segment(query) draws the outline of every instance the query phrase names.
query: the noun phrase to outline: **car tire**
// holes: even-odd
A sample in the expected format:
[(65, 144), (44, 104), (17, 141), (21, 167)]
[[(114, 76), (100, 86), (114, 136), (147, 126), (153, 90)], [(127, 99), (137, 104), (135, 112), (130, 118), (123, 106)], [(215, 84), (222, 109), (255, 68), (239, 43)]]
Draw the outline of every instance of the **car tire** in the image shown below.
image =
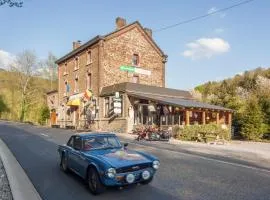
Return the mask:
[(88, 174), (88, 180), (87, 178), (88, 183), (88, 187), (91, 193), (95, 195), (97, 195), (103, 193), (105, 190), (106, 189), (102, 182), (101, 183), (100, 177), (96, 169), (92, 167), (90, 169), (89, 167)]
[(69, 170), (68, 169), (68, 166), (67, 162), (68, 164), (67, 157), (64, 153), (62, 153), (61, 158), (60, 166), (63, 172), (64, 171), (66, 174)]
[(153, 178), (152, 176), (151, 178), (145, 181), (141, 182), (141, 184), (146, 185), (152, 182)]

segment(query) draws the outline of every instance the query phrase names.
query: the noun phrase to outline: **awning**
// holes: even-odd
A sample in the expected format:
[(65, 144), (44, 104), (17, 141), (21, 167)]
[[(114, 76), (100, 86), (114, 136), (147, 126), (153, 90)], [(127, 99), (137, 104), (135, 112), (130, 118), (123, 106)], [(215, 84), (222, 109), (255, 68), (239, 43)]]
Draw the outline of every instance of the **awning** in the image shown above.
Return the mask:
[(165, 105), (169, 105), (187, 108), (199, 108), (225, 111), (232, 112), (233, 112), (233, 110), (219, 106), (209, 104), (197, 101), (191, 99), (187, 99), (179, 98), (169, 97), (154, 95), (147, 93), (135, 93), (127, 92), (128, 95), (131, 96), (142, 99), (150, 100), (155, 101), (159, 103), (161, 103)]
[(81, 99), (76, 99), (68, 101), (67, 105), (70, 106), (80, 106), (81, 101), (79, 100)]

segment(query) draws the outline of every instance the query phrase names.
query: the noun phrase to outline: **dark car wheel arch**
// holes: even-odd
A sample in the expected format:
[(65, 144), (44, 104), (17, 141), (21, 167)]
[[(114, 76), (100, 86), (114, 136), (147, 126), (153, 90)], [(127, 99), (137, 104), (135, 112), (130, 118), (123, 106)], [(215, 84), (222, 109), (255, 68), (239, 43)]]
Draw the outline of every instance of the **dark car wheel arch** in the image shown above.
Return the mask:
[(89, 165), (87, 171), (87, 183), (88, 187), (90, 190), (92, 194), (96, 195), (100, 194), (104, 192), (106, 188), (103, 183), (102, 184), (101, 178), (95, 166), (91, 165)]
[[(60, 165), (61, 169), (65, 172), (68, 172), (69, 168), (68, 170), (68, 165), (67, 156), (64, 151), (63, 153), (62, 151)], [(63, 163), (64, 162), (66, 163)], [(67, 166), (64, 166), (65, 165)]]

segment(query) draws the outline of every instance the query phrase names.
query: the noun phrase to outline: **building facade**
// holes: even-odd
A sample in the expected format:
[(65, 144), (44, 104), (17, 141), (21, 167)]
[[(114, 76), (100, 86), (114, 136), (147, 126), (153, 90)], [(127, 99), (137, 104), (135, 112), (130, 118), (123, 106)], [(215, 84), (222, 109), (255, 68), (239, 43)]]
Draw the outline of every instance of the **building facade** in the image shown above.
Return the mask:
[[(165, 64), (168, 58), (155, 42), (152, 37), (152, 31), (148, 28), (143, 28), (141, 24), (137, 21), (130, 24), (126, 24), (126, 20), (122, 18), (117, 18), (115, 31), (103, 36), (98, 35), (82, 45), (80, 41), (73, 42), (73, 47), (72, 51), (56, 61), (58, 65), (58, 96), (59, 102), (57, 110), (57, 123), (62, 127), (72, 127), (85, 129), (90, 128), (94, 130), (105, 130), (121, 132), (130, 132), (137, 124), (154, 125), (152, 124), (161, 125), (164, 121), (167, 125), (182, 124), (190, 124), (185, 108), (189, 108), (189, 113), (196, 108), (198, 110), (208, 105), (201, 105), (197, 108), (198, 104), (192, 103), (194, 100), (189, 92), (176, 90), (165, 88)], [(216, 113), (223, 112), (228, 124), (230, 123), (230, 111), (219, 107), (209, 107)], [(190, 104), (185, 104), (179, 101), (175, 103), (169, 101), (159, 100), (164, 97), (188, 100)], [(177, 107), (182, 114), (178, 113), (178, 117), (171, 118), (172, 112)], [(159, 109), (164, 109), (168, 107), (168, 116), (162, 112), (162, 116), (156, 112)], [(205, 119), (206, 113), (200, 112), (201, 119)]]

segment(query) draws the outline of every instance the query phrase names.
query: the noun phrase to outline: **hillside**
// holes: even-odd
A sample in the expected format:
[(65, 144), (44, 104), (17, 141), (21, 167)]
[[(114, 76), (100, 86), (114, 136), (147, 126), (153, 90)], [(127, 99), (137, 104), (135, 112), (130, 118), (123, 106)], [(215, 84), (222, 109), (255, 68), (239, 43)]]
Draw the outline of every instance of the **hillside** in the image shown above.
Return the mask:
[(261, 139), (266, 136), (264, 135), (270, 132), (270, 68), (258, 68), (254, 70), (247, 71), (240, 75), (237, 75), (232, 78), (226, 79), (222, 81), (216, 82), (208, 82), (202, 85), (197, 86), (194, 90), (195, 96), (199, 99), (203, 101), (227, 107), (235, 110), (233, 124), (241, 134), (243, 138), (250, 139)]
[[(20, 116), (21, 106), (21, 88), (19, 84), (18, 76), (14, 73), (9, 71), (0, 70), (0, 95), (9, 109), (9, 112), (3, 113), (1, 117), (6, 119), (15, 120), (19, 120)], [(25, 113), (26, 113), (25, 117), (25, 121), (37, 122), (39, 118), (40, 109), (46, 104), (46, 93), (51, 89), (49, 80), (38, 77), (33, 77), (29, 84), (26, 101), (25, 100), (26, 108)], [(57, 88), (57, 83), (58, 82), (54, 81), (52, 86), (52, 90), (53, 89)]]

